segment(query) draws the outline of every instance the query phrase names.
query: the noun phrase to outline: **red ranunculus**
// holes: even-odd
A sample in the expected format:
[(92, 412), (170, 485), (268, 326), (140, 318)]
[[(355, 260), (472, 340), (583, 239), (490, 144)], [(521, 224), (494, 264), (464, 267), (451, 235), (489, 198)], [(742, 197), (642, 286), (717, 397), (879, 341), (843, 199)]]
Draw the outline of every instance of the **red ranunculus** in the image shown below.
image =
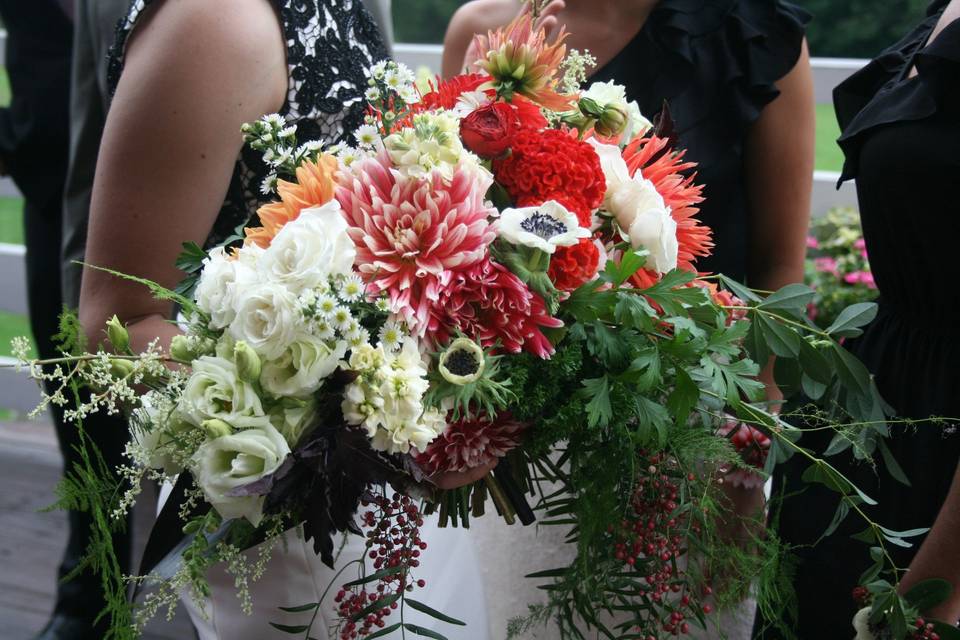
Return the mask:
[(514, 134), (518, 131), (520, 127), (517, 115), (512, 106), (503, 102), (495, 102), (484, 106), (474, 111), (461, 121), (460, 132), (464, 145), (471, 151), (483, 158), (490, 159), (501, 155), (509, 148)]

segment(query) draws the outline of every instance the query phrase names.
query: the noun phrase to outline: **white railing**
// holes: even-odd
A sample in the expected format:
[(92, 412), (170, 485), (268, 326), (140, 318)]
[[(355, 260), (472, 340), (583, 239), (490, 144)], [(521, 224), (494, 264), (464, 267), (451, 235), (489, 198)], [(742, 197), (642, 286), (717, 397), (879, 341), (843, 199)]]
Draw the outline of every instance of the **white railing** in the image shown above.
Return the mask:
[[(24, 259), (24, 248), (20, 246), (0, 244), (0, 309), (19, 314), (26, 314), (26, 297)], [(829, 104), (834, 87), (864, 64), (863, 60), (825, 58), (813, 58), (813, 64), (816, 100), (818, 104)], [(28, 411), (35, 406), (39, 396), (35, 385), (22, 374), (17, 374), (8, 369), (0, 369), (0, 408)], [(812, 211), (818, 216), (834, 206), (854, 206), (857, 200), (852, 185), (846, 185), (840, 190), (836, 191), (837, 173), (818, 171), (814, 175), (814, 186), (812, 201)], [(439, 70), (442, 53), (442, 45), (398, 43), (394, 45), (394, 54), (397, 59), (414, 68), (427, 67), (435, 72)], [(7, 177), (0, 180), (0, 197), (18, 195), (16, 188)], [(0, 29), (0, 66), (4, 63), (5, 55), (6, 33)], [(0, 357), (0, 365), (5, 360)]]

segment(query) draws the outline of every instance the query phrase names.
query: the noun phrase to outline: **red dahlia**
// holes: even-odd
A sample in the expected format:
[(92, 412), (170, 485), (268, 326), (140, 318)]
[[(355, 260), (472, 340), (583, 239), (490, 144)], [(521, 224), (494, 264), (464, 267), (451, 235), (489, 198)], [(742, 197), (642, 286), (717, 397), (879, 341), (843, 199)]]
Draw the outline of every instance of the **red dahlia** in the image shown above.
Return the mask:
[(506, 351), (514, 353), (525, 350), (545, 359), (553, 353), (553, 346), (542, 332), (542, 327), (562, 327), (562, 322), (550, 316), (542, 299), (534, 293), (515, 275), (502, 265), (486, 259), (465, 270), (451, 273), (450, 281), (439, 290), (437, 301), (432, 305), (428, 333), (437, 343), (445, 343), (456, 330), (476, 340), (484, 347), (500, 345)]
[(501, 413), (491, 420), (485, 415), (449, 423), (446, 430), (429, 445), (426, 451), (417, 456), (416, 461), (427, 473), (454, 471), (464, 471), (486, 465), (505, 455), (520, 444), (519, 439), (525, 426), (515, 420), (509, 413)]
[(540, 131), (529, 129), (518, 132), (514, 137), (510, 155), (493, 163), (496, 178), (516, 203), (522, 200), (542, 202), (565, 193), (569, 197), (579, 197), (585, 207), (592, 212), (602, 204), (606, 188), (605, 178), (597, 154), (591, 145), (578, 139), (570, 132), (551, 129)]

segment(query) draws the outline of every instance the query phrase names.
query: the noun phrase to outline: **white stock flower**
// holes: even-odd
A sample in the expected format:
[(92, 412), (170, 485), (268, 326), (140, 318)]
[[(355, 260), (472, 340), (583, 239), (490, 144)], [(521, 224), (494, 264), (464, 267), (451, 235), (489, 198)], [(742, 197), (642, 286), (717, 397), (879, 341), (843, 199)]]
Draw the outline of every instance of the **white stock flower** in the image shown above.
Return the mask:
[(426, 411), (417, 420), (403, 420), (388, 414), (386, 423), (378, 430), (372, 438), (371, 446), (375, 449), (392, 454), (407, 454), (412, 447), (423, 452), (433, 440), (443, 432), (446, 427), (446, 423), (442, 415), (435, 409), (431, 408)]
[(210, 327), (216, 329), (222, 329), (229, 325), (236, 317), (236, 298), (238, 292), (258, 281), (257, 274), (248, 261), (238, 258), (231, 258), (223, 247), (218, 247), (206, 258), (196, 290), (195, 297), (198, 307), (210, 316)]
[(321, 387), (325, 379), (333, 373), (346, 353), (346, 344), (340, 341), (331, 348), (325, 341), (308, 334), (304, 334), (299, 336), (279, 358), (267, 361), (263, 364), (260, 379), (261, 384), (266, 391), (278, 397), (297, 397), (311, 394)]
[(259, 260), (259, 265), (265, 277), (298, 293), (306, 289), (312, 289), (332, 275), (345, 275), (351, 273), (357, 250), (347, 231), (347, 224), (340, 212), (340, 205), (335, 199), (321, 206), (302, 210), (297, 218), (283, 226)]
[(239, 379), (235, 364), (227, 358), (216, 356), (203, 356), (192, 363), (192, 372), (185, 386), (179, 402), (178, 411), (185, 420), (198, 427), (202, 426), (204, 421), (214, 419), (221, 420), (236, 428), (258, 427), (268, 422), (263, 409), (261, 400), (253, 386)]
[(676, 268), (679, 248), (677, 236), (677, 225), (663, 199), (651, 181), (645, 179), (639, 169), (632, 177), (618, 147), (601, 143), (592, 139), (588, 140), (597, 151), (606, 180), (607, 187), (604, 206), (614, 216), (620, 229), (628, 236), (633, 247), (646, 249), (649, 253), (646, 266), (654, 269), (662, 274)]
[(581, 238), (586, 238), (591, 235), (589, 230), (581, 226), (576, 215), (554, 200), (550, 200), (538, 206), (518, 208), (507, 208), (501, 213), (498, 231), (500, 237), (513, 244), (536, 248), (550, 254), (554, 253), (557, 246), (572, 246), (577, 244)]
[(447, 112), (440, 111), (415, 115), (412, 127), (406, 127), (384, 139), (384, 144), (393, 164), (405, 176), (423, 177), (433, 171), (438, 171), (445, 180), (451, 180), (458, 165), (463, 165), (471, 169), (481, 169), (478, 158), (464, 148), (459, 133), (459, 120)]
[(245, 518), (256, 527), (262, 521), (264, 496), (232, 496), (228, 494), (233, 490), (256, 481), (276, 471), (290, 452), (287, 442), (281, 433), (268, 422), (261, 427), (247, 429), (208, 441), (199, 447), (193, 461), (197, 474), (197, 481), (211, 505), (224, 519)]
[(267, 359), (278, 359), (294, 340), (303, 321), (303, 317), (296, 296), (285, 288), (270, 284), (262, 284), (243, 291), (236, 303), (237, 316), (229, 326), (230, 335), (238, 340), (244, 340), (259, 354)]

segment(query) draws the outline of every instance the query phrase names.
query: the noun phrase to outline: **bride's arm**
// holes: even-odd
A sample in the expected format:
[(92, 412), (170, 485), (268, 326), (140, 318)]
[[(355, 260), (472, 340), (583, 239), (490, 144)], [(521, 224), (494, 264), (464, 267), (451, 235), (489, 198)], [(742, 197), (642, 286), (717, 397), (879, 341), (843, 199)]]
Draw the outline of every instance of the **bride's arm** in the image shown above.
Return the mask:
[(928, 611), (922, 612), (937, 619), (954, 624), (960, 619), (960, 466), (958, 466), (948, 495), (931, 530), (918, 551), (901, 583), (900, 588), (904, 593), (917, 582), (932, 578), (942, 578), (953, 584), (953, 592), (948, 600)]
[[(172, 288), (184, 275), (173, 265), (184, 241), (205, 242), (223, 202), (242, 143), (240, 125), (281, 108), (286, 92), (285, 44), (276, 14), (267, 0), (232, 0), (228, 11), (220, 0), (165, 0), (150, 16), (143, 16), (129, 44), (124, 69), (105, 126), (93, 192), (85, 262), (142, 277)], [(133, 349), (140, 349), (159, 335), (165, 342), (177, 332), (167, 321), (172, 311), (170, 303), (155, 300), (145, 288), (86, 267), (83, 278), (79, 317), (92, 345), (102, 341), (105, 321), (115, 313), (129, 328)]]

